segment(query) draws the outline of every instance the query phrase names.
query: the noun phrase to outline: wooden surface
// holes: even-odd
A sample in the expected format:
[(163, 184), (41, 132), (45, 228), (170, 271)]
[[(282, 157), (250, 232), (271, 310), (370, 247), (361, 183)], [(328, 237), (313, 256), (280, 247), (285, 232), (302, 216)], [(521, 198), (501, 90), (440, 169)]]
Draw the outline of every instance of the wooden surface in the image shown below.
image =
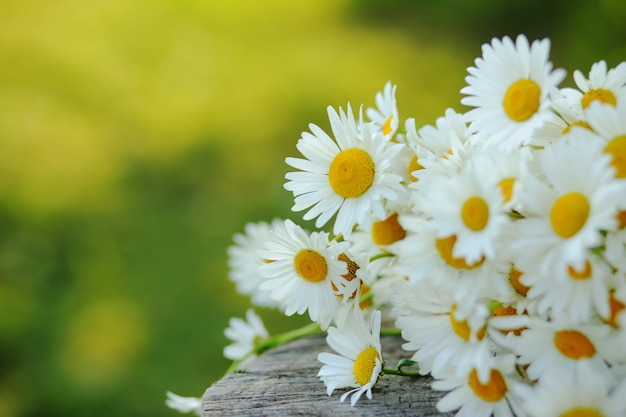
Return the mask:
[[(368, 400), (364, 394), (353, 408), (350, 404), (349, 398), (342, 404), (339, 400), (341, 395), (348, 390), (336, 390), (330, 398), (326, 393), (326, 388), (316, 375), (322, 365), (317, 359), (318, 353), (323, 351), (332, 352), (325, 342), (325, 333), (292, 342), (267, 352), (247, 367), (247, 373), (235, 373), (222, 378), (207, 389), (203, 397), (203, 417), (216, 416), (331, 416), (335, 417), (352, 416), (413, 416), (417, 417), (434, 416), (453, 416), (453, 413), (439, 413), (435, 408), (436, 401), (446, 393), (434, 391), (430, 388), (431, 377), (404, 377), (393, 375), (384, 375), (373, 390), (373, 400)], [(382, 336), (381, 341), (386, 368), (395, 368), (398, 361), (403, 358), (410, 358), (410, 353), (401, 349), (402, 339), (398, 336)]]

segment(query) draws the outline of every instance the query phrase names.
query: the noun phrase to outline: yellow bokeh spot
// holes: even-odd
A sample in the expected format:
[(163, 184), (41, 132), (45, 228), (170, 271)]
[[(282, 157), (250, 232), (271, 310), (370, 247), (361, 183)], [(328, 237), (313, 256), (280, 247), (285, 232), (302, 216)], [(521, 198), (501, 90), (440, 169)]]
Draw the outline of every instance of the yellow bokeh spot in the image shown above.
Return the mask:
[(355, 360), (353, 370), (354, 376), (357, 383), (362, 386), (365, 385), (371, 381), (376, 364), (376, 359), (380, 359), (380, 356), (377, 350), (373, 347), (368, 347), (360, 353)]
[(512, 84), (506, 91), (503, 102), (504, 109), (509, 118), (517, 122), (521, 122), (529, 119), (536, 113), (539, 108), (541, 91), (539, 86), (534, 81), (527, 79), (520, 79)]
[(559, 415), (559, 417), (606, 417), (603, 413), (595, 408), (587, 407), (575, 407), (567, 410)]
[(569, 277), (575, 280), (585, 280), (590, 278), (592, 274), (592, 267), (591, 263), (587, 260), (583, 269), (582, 270), (578, 270), (574, 269), (570, 264), (568, 267), (568, 273)]
[(415, 182), (419, 179), (413, 175), (414, 170), (415, 171), (424, 169), (424, 168), (418, 161), (418, 156), (414, 155), (411, 159), (409, 163), (408, 170), (409, 178), (411, 182)]
[(398, 222), (398, 213), (394, 213), (385, 220), (374, 222), (372, 228), (372, 236), (373, 242), (377, 245), (388, 245), (405, 238), (406, 236), (406, 232)]
[(489, 218), (489, 208), (485, 200), (477, 196), (473, 196), (466, 200), (461, 209), (461, 217), (466, 227), (475, 232), (483, 230), (487, 225)]
[(550, 217), (550, 222), (555, 234), (562, 238), (566, 239), (575, 235), (585, 224), (589, 214), (590, 209), (590, 205), (586, 197), (582, 194), (578, 192), (570, 192), (558, 197), (551, 208)]
[(496, 402), (501, 400), (506, 395), (507, 389), (506, 383), (502, 375), (498, 370), (494, 369), (491, 370), (489, 379), (486, 384), (481, 383), (478, 377), (476, 369), (473, 368), (469, 376), (469, 386), (477, 397), (487, 402)]
[(452, 235), (445, 238), (441, 238), (436, 240), (436, 248), (439, 254), (444, 261), (449, 265), (455, 268), (460, 269), (471, 269), (480, 266), (484, 261), (484, 257), (480, 260), (470, 265), (466, 262), (464, 258), (457, 258), (453, 257), (453, 250), (457, 239), (456, 235)]
[(294, 264), (297, 274), (302, 278), (310, 282), (314, 282), (314, 283), (322, 281), (326, 278), (328, 270), (326, 259), (322, 255), (315, 251), (310, 249), (303, 249), (294, 257)]
[(611, 155), (612, 159), (610, 164), (615, 168), (615, 174), (616, 178), (626, 178), (626, 135), (621, 135), (612, 139), (607, 145), (603, 151)]
[(564, 356), (574, 360), (586, 359), (594, 356), (596, 352), (596, 349), (592, 342), (588, 339), (586, 335), (579, 331), (575, 330), (562, 330), (555, 333), (554, 340), (554, 344), (558, 351)]
[(585, 93), (581, 99), (581, 102), (583, 109), (587, 108), (594, 101), (599, 101), (602, 103), (611, 105), (615, 107), (617, 103), (616, 98), (612, 91), (605, 89), (594, 89), (596, 90), (591, 90)]
[(362, 149), (356, 148), (351, 148), (338, 153), (333, 160), (330, 165), (328, 176), (330, 184), (334, 191), (343, 198), (356, 198), (362, 195), (370, 188), (374, 181), (375, 167), (370, 155)]

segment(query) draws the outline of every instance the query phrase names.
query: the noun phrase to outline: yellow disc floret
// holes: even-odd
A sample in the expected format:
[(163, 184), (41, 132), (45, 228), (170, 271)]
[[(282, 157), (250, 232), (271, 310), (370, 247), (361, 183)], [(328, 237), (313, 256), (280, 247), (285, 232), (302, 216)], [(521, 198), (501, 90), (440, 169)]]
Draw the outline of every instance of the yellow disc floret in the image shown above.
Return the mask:
[(525, 297), (530, 289), (530, 287), (523, 284), (520, 279), (523, 274), (523, 272), (517, 269), (512, 264), (509, 274), (509, 281), (511, 285), (517, 293)]
[(373, 374), (376, 364), (376, 360), (381, 358), (378, 352), (374, 347), (368, 347), (360, 353), (355, 360), (353, 370), (354, 376), (356, 381), (359, 385), (364, 386), (372, 380)]
[(485, 200), (477, 196), (473, 196), (466, 200), (461, 209), (461, 217), (466, 227), (473, 231), (477, 232), (483, 230), (487, 224), (489, 219), (489, 208)]
[(391, 133), (393, 129), (392, 130), (391, 124), (393, 120), (393, 116), (391, 114), (385, 121), (382, 128), (383, 128), (383, 133), (385, 136)]
[(550, 223), (555, 233), (562, 238), (569, 238), (575, 235), (585, 224), (589, 214), (590, 209), (590, 205), (586, 197), (582, 194), (578, 192), (569, 192), (557, 198), (552, 207), (550, 214)]
[(575, 280), (585, 280), (590, 278), (592, 274), (592, 267), (591, 263), (587, 260), (583, 269), (582, 270), (578, 270), (574, 269), (570, 264), (568, 267), (568, 273), (569, 277)]
[(567, 410), (559, 415), (559, 417), (606, 417), (603, 413), (599, 411), (595, 408), (587, 407), (575, 407)]
[[(466, 342), (470, 341), (471, 332), (471, 328), (467, 320), (457, 320), (455, 317), (456, 305), (453, 305), (449, 315), (451, 327), (455, 334), (460, 338)], [(484, 327), (479, 329), (476, 335), (478, 340), (482, 340), (486, 332), (486, 328)]]
[(621, 135), (612, 139), (607, 145), (604, 150), (604, 152), (609, 154), (613, 157), (610, 164), (615, 168), (615, 174), (616, 178), (626, 178), (626, 135)]
[(449, 265), (455, 268), (460, 269), (471, 269), (480, 266), (484, 262), (484, 258), (470, 265), (466, 262), (464, 258), (457, 258), (453, 257), (453, 250), (457, 239), (456, 235), (452, 235), (445, 238), (441, 238), (436, 240), (436, 248), (439, 254), (444, 261)]
[(372, 236), (373, 242), (377, 245), (388, 245), (405, 238), (406, 236), (406, 232), (398, 222), (398, 213), (395, 213), (385, 220), (374, 222), (372, 228)]
[(583, 109), (587, 108), (593, 101), (599, 101), (602, 103), (611, 105), (615, 107), (617, 103), (616, 98), (612, 91), (605, 89), (595, 89), (587, 92), (582, 96), (581, 102)]
[(496, 402), (501, 400), (506, 395), (507, 387), (504, 379), (499, 371), (492, 368), (489, 379), (485, 384), (481, 383), (478, 377), (476, 369), (473, 368), (469, 376), (469, 386), (477, 397), (487, 402)]
[(302, 249), (295, 257), (294, 264), (297, 274), (302, 278), (310, 282), (319, 282), (324, 280), (327, 276), (328, 268), (325, 257), (313, 250), (309, 249)]
[(363, 194), (370, 188), (374, 181), (375, 167), (373, 161), (368, 153), (362, 149), (356, 148), (351, 148), (338, 153), (330, 164), (328, 176), (331, 187), (337, 194), (344, 198), (356, 198)]
[(507, 178), (502, 180), (498, 183), (503, 197), (503, 201), (505, 202), (509, 202), (512, 196), (514, 183), (515, 183), (515, 178)]
[(509, 118), (517, 122), (521, 122), (529, 119), (536, 113), (539, 108), (541, 91), (539, 86), (534, 81), (527, 79), (520, 79), (512, 84), (506, 91), (503, 102), (504, 109)]
[(588, 339), (586, 335), (576, 330), (562, 330), (555, 333), (554, 340), (555, 348), (563, 355), (574, 360), (586, 359), (594, 356), (596, 352), (596, 349), (592, 342)]
[(419, 181), (418, 180), (418, 178), (413, 175), (414, 170), (415, 171), (424, 169), (424, 168), (418, 161), (418, 156), (414, 155), (411, 159), (409, 163), (408, 169), (409, 179), (413, 182)]

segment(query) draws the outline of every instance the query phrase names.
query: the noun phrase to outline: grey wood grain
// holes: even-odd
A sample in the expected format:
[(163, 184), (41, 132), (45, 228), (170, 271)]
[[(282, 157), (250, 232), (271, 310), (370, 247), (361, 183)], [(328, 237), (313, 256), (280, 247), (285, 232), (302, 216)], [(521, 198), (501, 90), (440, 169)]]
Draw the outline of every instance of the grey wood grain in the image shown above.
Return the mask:
[[(322, 364), (316, 360), (318, 353), (323, 351), (332, 352), (325, 342), (325, 333), (291, 342), (267, 352), (252, 362), (245, 373), (234, 373), (226, 376), (207, 389), (203, 397), (203, 417), (216, 416), (329, 416), (337, 417), (350, 416), (413, 416), (417, 417), (438, 416), (453, 416), (453, 413), (439, 413), (436, 409), (435, 403), (446, 393), (434, 391), (430, 388), (431, 378), (426, 376), (422, 377), (404, 377), (393, 375), (384, 375), (373, 390), (373, 400), (368, 400), (364, 394), (353, 408), (348, 399), (342, 404), (339, 399), (344, 390), (336, 390), (331, 397), (326, 395), (326, 388), (316, 375)], [(381, 341), (386, 367), (394, 368), (399, 360), (410, 357), (410, 353), (401, 349), (402, 339), (398, 336), (382, 336)]]

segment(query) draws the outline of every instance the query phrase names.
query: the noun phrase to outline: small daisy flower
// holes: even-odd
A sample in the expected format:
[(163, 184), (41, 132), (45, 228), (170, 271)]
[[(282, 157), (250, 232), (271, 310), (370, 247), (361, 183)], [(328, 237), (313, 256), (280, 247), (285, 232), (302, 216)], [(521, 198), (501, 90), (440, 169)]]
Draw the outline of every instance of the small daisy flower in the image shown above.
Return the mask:
[(475, 367), (466, 375), (459, 377), (452, 374), (433, 382), (432, 389), (449, 392), (437, 402), (437, 409), (441, 412), (447, 412), (459, 409), (456, 416), (489, 417), (493, 416), (502, 417), (521, 417), (525, 415), (514, 393), (515, 387), (521, 383), (515, 376), (515, 356), (510, 354), (496, 357), (492, 360), (488, 372), (488, 379), (481, 381)]
[(385, 218), (384, 201), (389, 200), (397, 200), (404, 191), (401, 181), (402, 177), (394, 173), (393, 159), (405, 146), (387, 141), (381, 134), (374, 131), (372, 125), (363, 123), (361, 119), (357, 122), (349, 105), (346, 113), (341, 108), (338, 114), (331, 106), (327, 109), (335, 141), (316, 125), (310, 124), (311, 133), (304, 132), (297, 145), (298, 149), (306, 159), (298, 158), (287, 158), (286, 163), (302, 172), (287, 172), (284, 188), (294, 193), (295, 201), (292, 211), (300, 211), (308, 209), (304, 216), (305, 220), (317, 219), (315, 224), (317, 228), (324, 226), (333, 215), (337, 214), (332, 232), (336, 235), (342, 234), (348, 239), (355, 224), (369, 224), (374, 216), (381, 220)]
[(318, 360), (324, 364), (317, 375), (327, 387), (327, 395), (331, 395), (335, 389), (348, 388), (354, 388), (344, 393), (340, 399), (341, 403), (351, 394), (351, 406), (355, 405), (364, 392), (368, 399), (372, 399), (372, 389), (378, 380), (383, 368), (383, 359), (380, 341), (381, 311), (373, 311), (369, 328), (361, 316), (355, 314), (350, 316), (341, 328), (333, 327), (328, 328), (327, 343), (336, 353), (321, 352), (318, 356)]
[(602, 60), (593, 64), (590, 69), (588, 78), (586, 78), (580, 70), (575, 70), (573, 74), (574, 81), (579, 90), (571, 89), (566, 89), (571, 97), (575, 99), (575, 109), (586, 109), (594, 102), (599, 102), (614, 106), (620, 102), (626, 100), (626, 63), (622, 62), (616, 68), (608, 69), (606, 62)]
[(611, 165), (615, 170), (615, 178), (626, 179), (626, 98), (614, 107), (598, 103), (594, 103), (587, 109), (586, 114), (590, 127), (603, 139), (604, 153), (611, 156)]
[(244, 233), (238, 233), (233, 236), (234, 244), (227, 249), (228, 255), (229, 277), (236, 285), (237, 291), (241, 294), (251, 296), (251, 304), (263, 307), (274, 308), (278, 307), (278, 303), (270, 297), (269, 291), (263, 291), (259, 288), (264, 279), (258, 274), (258, 268), (266, 262), (257, 255), (257, 251), (263, 248), (264, 242), (272, 237), (272, 230), (283, 226), (284, 221), (275, 218), (271, 223), (263, 222), (249, 223), (245, 225)]
[(399, 126), (399, 118), (395, 94), (397, 85), (393, 85), (389, 80), (384, 87), (383, 92), (378, 92), (375, 98), (376, 108), (367, 108), (366, 113), (367, 117), (378, 127), (386, 138), (392, 138)]
[(522, 270), (534, 269), (533, 264), (538, 263), (543, 275), (553, 274), (565, 278), (564, 273), (569, 266), (579, 271), (584, 269), (588, 251), (602, 243), (601, 230), (614, 230), (617, 224), (616, 217), (626, 190), (623, 183), (614, 179), (612, 170), (608, 169), (609, 157), (603, 153), (594, 134), (584, 129), (575, 129), (551, 146), (539, 152), (539, 162), (545, 182), (529, 175), (525, 183), (521, 199), (525, 209), (523, 213), (526, 217), (513, 223), (519, 231), (519, 238), (511, 243), (518, 258), (514, 261)]
[(510, 151), (528, 142), (533, 132), (545, 122), (550, 114), (549, 91), (557, 86), (565, 78), (565, 73), (562, 69), (552, 70), (552, 63), (548, 61), (550, 42), (547, 38), (530, 44), (525, 36), (519, 35), (514, 43), (508, 36), (500, 40), (494, 38), (491, 43), (482, 45), (483, 57), (475, 59), (475, 67), (468, 68), (469, 76), (465, 78), (468, 85), (460, 91), (468, 96), (461, 100), (462, 104), (474, 107), (465, 114), (466, 120), (471, 123), (470, 130), (477, 134), (472, 138), (478, 143), (488, 142)]
[(174, 410), (178, 411), (182, 413), (190, 413), (192, 412), (197, 415), (201, 417), (202, 409), (202, 402), (200, 398), (192, 397), (183, 397), (173, 393), (170, 391), (166, 391), (166, 400), (165, 402), (168, 407)]
[(245, 368), (246, 364), (255, 357), (251, 355), (254, 351), (255, 346), (258, 341), (270, 337), (261, 319), (252, 309), (248, 309), (246, 313), (246, 320), (239, 318), (232, 317), (229, 321), (229, 326), (224, 331), (224, 335), (234, 343), (225, 347), (223, 351), (224, 356), (229, 359), (235, 361), (243, 361), (238, 365), (239, 369)]
[(271, 297), (283, 307), (288, 317), (295, 313), (302, 314), (308, 310), (310, 318), (324, 328), (328, 326), (337, 313), (338, 304), (337, 295), (349, 297), (356, 289), (357, 282), (350, 282), (344, 276), (348, 271), (347, 264), (338, 257), (348, 251), (350, 243), (346, 241), (337, 243), (329, 241), (328, 232), (313, 232), (309, 235), (302, 228), (288, 219), (282, 228), (274, 230), (274, 239), (265, 243), (265, 250), (258, 250), (259, 256), (268, 262), (259, 267), (259, 273), (265, 280), (261, 285), (261, 289), (271, 291)]

